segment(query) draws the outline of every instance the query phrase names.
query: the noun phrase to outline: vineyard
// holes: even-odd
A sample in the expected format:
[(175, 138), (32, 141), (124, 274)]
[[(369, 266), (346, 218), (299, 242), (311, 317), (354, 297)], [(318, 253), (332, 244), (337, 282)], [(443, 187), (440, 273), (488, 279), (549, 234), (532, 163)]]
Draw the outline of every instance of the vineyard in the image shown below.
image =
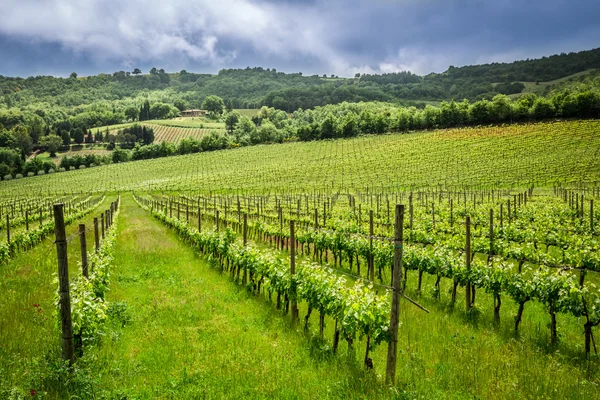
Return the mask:
[(190, 137), (199, 140), (205, 135), (210, 133), (210, 129), (204, 128), (187, 128), (163, 125), (146, 124), (154, 129), (154, 143), (162, 143), (163, 141), (173, 143), (178, 143), (182, 140)]
[[(0, 299), (0, 397), (81, 398), (220, 398), (225, 397), (318, 398), (600, 398), (600, 360), (596, 342), (600, 320), (600, 121), (572, 121), (370, 136), (329, 141), (257, 146), (110, 165), (3, 182), (0, 187), (0, 254), (0, 292), (7, 294)], [(155, 126), (156, 138), (176, 142), (201, 129)]]

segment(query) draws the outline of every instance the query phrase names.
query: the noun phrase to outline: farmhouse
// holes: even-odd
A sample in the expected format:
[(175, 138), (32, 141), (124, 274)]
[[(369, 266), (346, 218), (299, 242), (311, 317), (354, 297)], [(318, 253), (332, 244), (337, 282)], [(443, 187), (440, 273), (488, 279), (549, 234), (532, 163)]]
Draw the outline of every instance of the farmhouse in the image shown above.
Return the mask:
[(181, 112), (181, 116), (184, 117), (198, 117), (205, 116), (206, 112), (205, 110), (193, 109), (189, 110), (185, 110)]

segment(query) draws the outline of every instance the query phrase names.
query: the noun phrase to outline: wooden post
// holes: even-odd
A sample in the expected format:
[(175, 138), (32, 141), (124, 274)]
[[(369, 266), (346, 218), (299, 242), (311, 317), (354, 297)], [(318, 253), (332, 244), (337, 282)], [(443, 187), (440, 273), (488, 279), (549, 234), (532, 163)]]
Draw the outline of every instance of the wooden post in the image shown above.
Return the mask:
[[(290, 222), (290, 273), (292, 277), (292, 281), (294, 279), (295, 271), (295, 227), (294, 222), (292, 219)], [(291, 293), (291, 310), (292, 324), (295, 325), (298, 320), (298, 315), (299, 313), (297, 303), (297, 296), (295, 284), (292, 284)]]
[(215, 211), (215, 219), (216, 231), (219, 232), (219, 211), (217, 208)]
[(593, 199), (591, 199), (590, 202), (590, 229), (592, 236), (594, 233), (594, 214)]
[(29, 231), (29, 212), (27, 209), (25, 212), (26, 231)]
[(88, 266), (87, 251), (86, 235), (85, 224), (79, 224), (79, 231), (81, 251), (82, 269), (83, 276), (89, 278)]
[(413, 214), (413, 209), (412, 192), (409, 198), (409, 209), (410, 219), (409, 223), (410, 233), (410, 238), (408, 239), (412, 239), (413, 235), (413, 219), (414, 221)]
[[(466, 243), (465, 248), (466, 262), (466, 266), (467, 270), (471, 270), (471, 225), (470, 216), (466, 215)], [(466, 286), (466, 311), (469, 312), (471, 308), (471, 285), (470, 281), (467, 281)]]
[(106, 238), (105, 237), (105, 214), (103, 213), (101, 213), (101, 231), (102, 239)]
[(10, 241), (11, 243), (10, 236), (10, 224), (9, 215), (7, 212), (6, 217), (6, 225), (7, 239), (7, 243), (9, 246), (10, 249)]
[(64, 204), (55, 204), (53, 210), (55, 225), (56, 246), (57, 252), (59, 284), (59, 298), (61, 320), (62, 336), (62, 354), (63, 360), (68, 360), (71, 366), (74, 362), (73, 328), (72, 326), (68, 268), (67, 245), (63, 210)]
[(371, 282), (374, 282), (375, 278), (374, 277), (374, 268), (373, 245), (374, 228), (373, 215), (373, 210), (369, 210), (369, 235), (370, 233), (369, 242), (369, 248), (370, 250), (368, 262), (368, 271)]
[(490, 244), (490, 249), (489, 257), (490, 261), (491, 259), (494, 254), (494, 217), (493, 208), (490, 209), (489, 224), (490, 224), (489, 228)]
[(98, 252), (100, 249), (99, 231), (98, 222), (98, 218), (96, 217), (93, 219), (94, 223), (94, 228), (95, 248), (95, 252)]
[(43, 224), (42, 213), (42, 208), (40, 208), (39, 211), (39, 216), (40, 228), (41, 228)]
[(501, 203), (500, 206), (500, 227), (502, 230), (503, 226), (503, 203)]
[(386, 384), (395, 384), (397, 349), (399, 320), (400, 298), (401, 292), (400, 285), (402, 278), (402, 259), (403, 233), (404, 205), (396, 205), (394, 249), (394, 259), (392, 275), (393, 275), (393, 285), (392, 300), (390, 318), (390, 340), (388, 347), (386, 373)]
[(197, 223), (198, 231), (201, 232), (201, 213), (200, 206), (198, 206), (197, 211)]
[[(247, 244), (247, 215), (248, 214), (244, 213), (243, 218), (243, 244), (245, 248)], [(243, 286), (246, 286), (247, 282), (248, 273), (246, 264), (244, 264), (244, 270), (242, 282)]]

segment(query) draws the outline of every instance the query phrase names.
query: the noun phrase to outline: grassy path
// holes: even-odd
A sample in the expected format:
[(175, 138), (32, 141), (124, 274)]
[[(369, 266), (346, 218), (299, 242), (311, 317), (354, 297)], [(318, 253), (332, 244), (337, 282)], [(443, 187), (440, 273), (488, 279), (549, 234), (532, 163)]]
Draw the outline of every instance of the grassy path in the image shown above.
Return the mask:
[(135, 204), (131, 196), (123, 196), (119, 222), (114, 271), (108, 301), (128, 306), (120, 319), (109, 328), (104, 343), (89, 356), (89, 376), (99, 377), (94, 382), (101, 392), (141, 398), (342, 398), (361, 396), (380, 397), (371, 390), (383, 390), (370, 376), (347, 366), (342, 356), (328, 362), (320, 358), (316, 347), (300, 333), (289, 328), (286, 320), (260, 299), (250, 296), (201, 259), (187, 246)]

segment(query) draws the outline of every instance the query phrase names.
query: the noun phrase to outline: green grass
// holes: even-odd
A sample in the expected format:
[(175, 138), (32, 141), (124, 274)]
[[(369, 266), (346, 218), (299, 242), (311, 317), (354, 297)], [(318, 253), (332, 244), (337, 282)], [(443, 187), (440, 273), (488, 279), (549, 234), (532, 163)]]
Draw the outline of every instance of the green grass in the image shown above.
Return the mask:
[(259, 110), (257, 109), (234, 109), (234, 111), (239, 113), (240, 115), (245, 116), (249, 118), (253, 117), (253, 116), (257, 115), (257, 114)]

